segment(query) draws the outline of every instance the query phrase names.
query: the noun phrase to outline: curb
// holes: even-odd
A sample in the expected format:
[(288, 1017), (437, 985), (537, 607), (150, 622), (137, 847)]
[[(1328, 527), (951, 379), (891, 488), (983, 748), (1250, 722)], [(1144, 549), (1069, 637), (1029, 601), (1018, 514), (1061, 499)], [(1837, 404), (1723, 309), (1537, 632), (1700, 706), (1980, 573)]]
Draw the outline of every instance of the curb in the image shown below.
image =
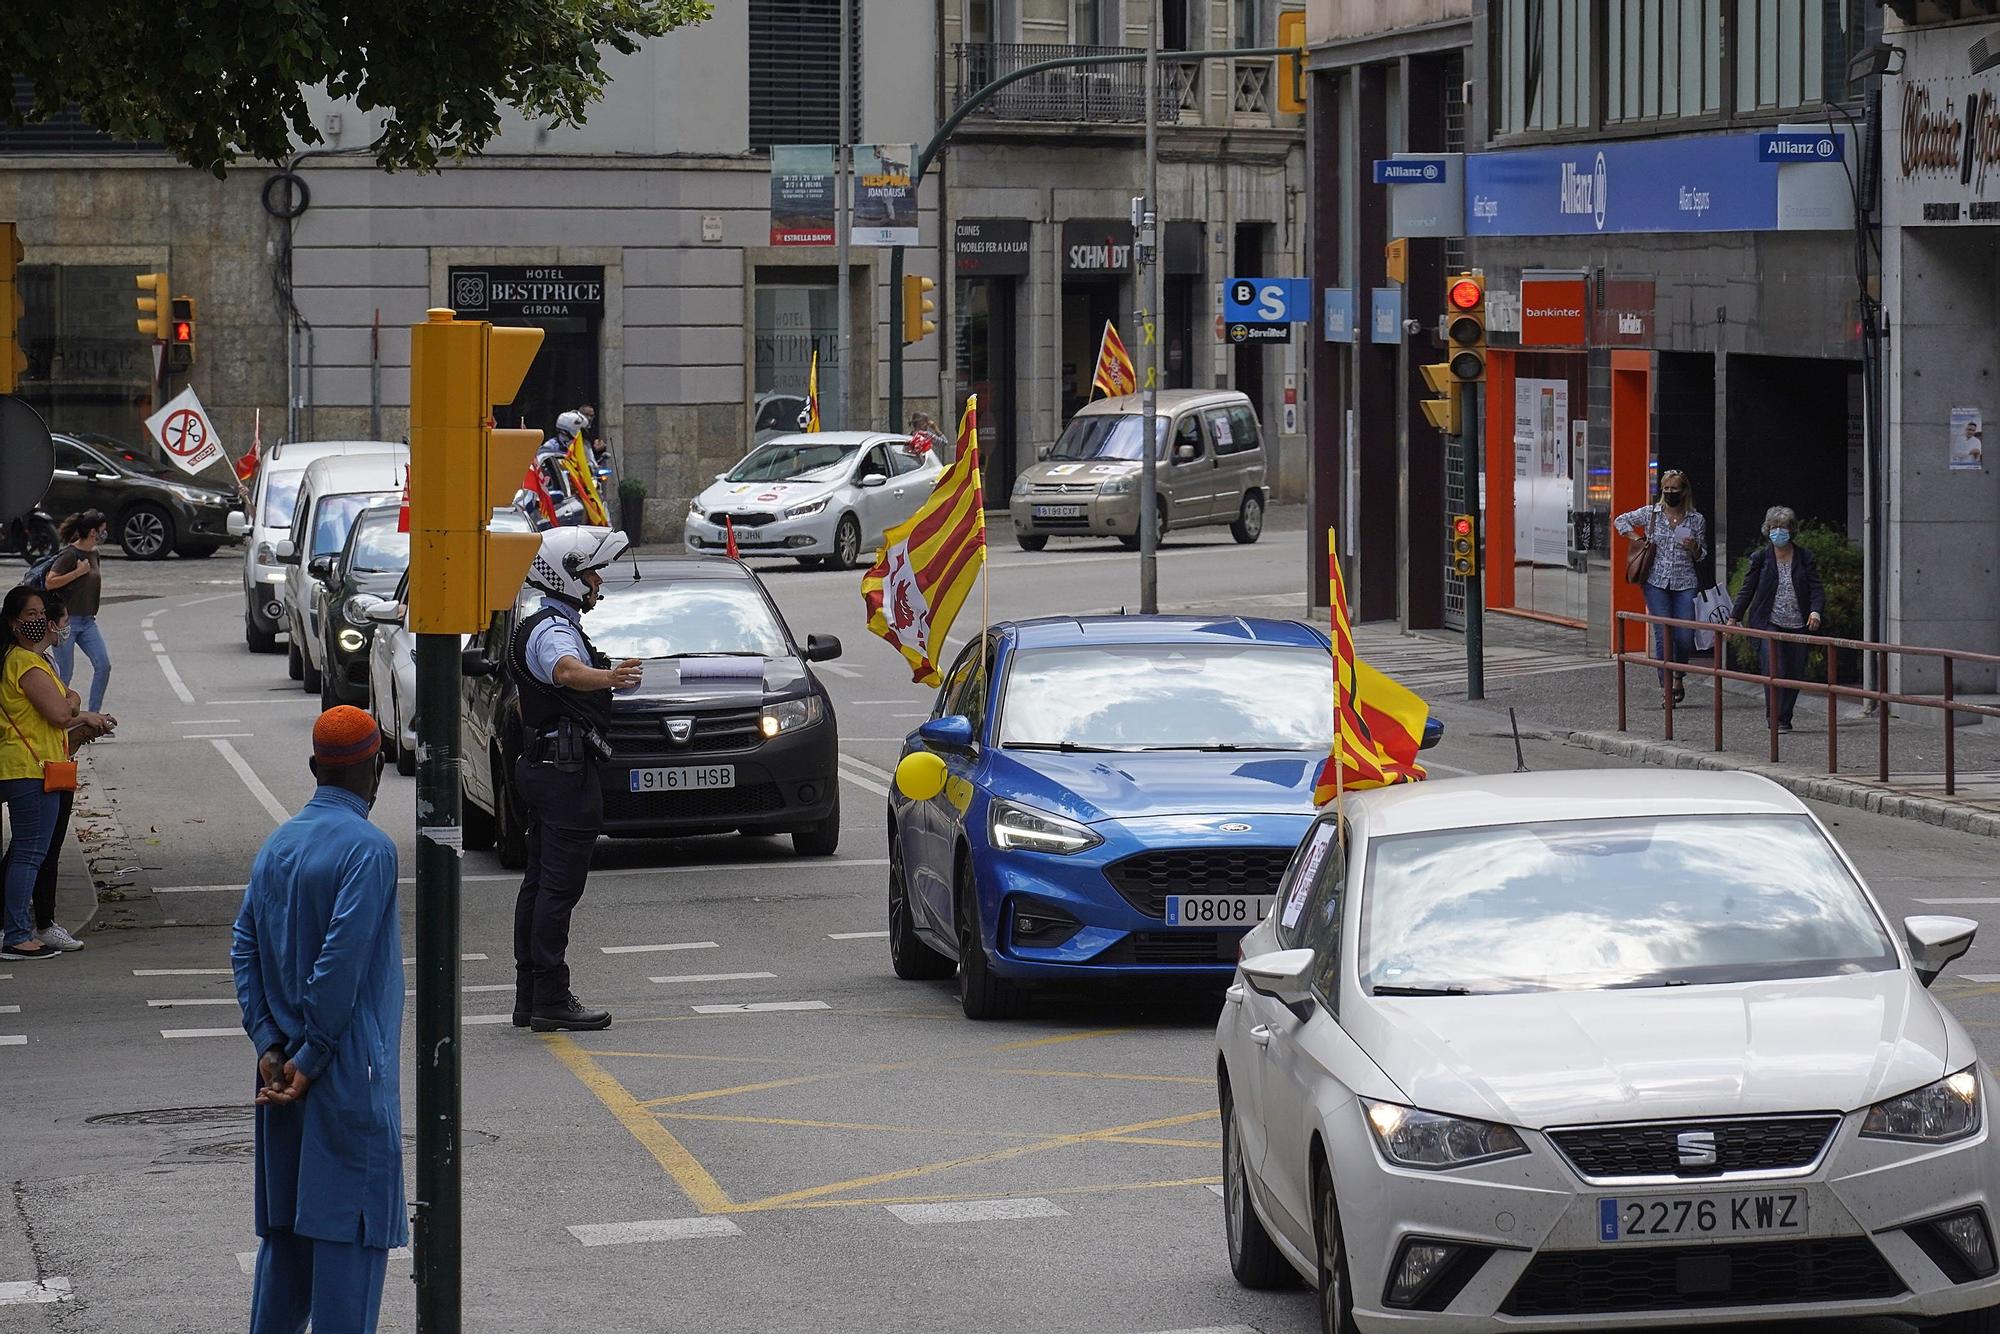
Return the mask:
[(85, 884), (91, 900), (90, 913), (77, 932), (98, 924), (104, 930), (142, 925), (133, 912), (141, 904), (154, 905), (150, 891), (136, 891), (128, 877), (138, 871), (136, 852), (117, 815), (115, 798), (95, 770), (93, 758), (87, 754), (79, 755), (79, 789), (76, 810), (72, 820), (71, 838), (87, 864)]
[(1521, 736), (1571, 745), (1671, 768), (1750, 772), (1767, 778), (1801, 797), (1900, 818), (1912, 819), (1962, 832), (2000, 838), (2000, 815), (1939, 799), (1908, 795), (1833, 775), (1806, 774), (1780, 765), (1735, 762), (1726, 755), (1693, 750), (1676, 744), (1596, 731), (1523, 727)]

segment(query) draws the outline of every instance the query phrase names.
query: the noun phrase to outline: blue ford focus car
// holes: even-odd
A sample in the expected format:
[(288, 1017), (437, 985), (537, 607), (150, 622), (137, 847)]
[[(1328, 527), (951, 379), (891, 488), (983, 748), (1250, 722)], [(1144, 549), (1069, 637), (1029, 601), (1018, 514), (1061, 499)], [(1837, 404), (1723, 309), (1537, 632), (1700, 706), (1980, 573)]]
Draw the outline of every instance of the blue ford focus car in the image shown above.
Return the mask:
[(890, 798), (890, 941), (898, 976), (942, 979), (957, 972), (963, 1011), (974, 1019), (1005, 1017), (1037, 981), (1167, 976), (1222, 983), (1233, 971), (1239, 937), (1260, 919), (1313, 813), (1312, 788), (1332, 732), (1331, 644), (1318, 629), (1292, 621), (1161, 616), (1056, 618), (997, 624), (963, 650), (946, 675), (930, 720), (907, 740), (903, 756), (934, 755), (944, 771), (938, 792), (918, 801), (899, 783)]

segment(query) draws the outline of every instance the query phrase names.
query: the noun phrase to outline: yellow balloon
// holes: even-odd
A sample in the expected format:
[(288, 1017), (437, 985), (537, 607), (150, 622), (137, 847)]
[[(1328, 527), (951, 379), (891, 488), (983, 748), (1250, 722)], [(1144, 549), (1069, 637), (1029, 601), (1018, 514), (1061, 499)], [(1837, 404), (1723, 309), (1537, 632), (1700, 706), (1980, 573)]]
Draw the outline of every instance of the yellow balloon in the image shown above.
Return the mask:
[(895, 780), (899, 792), (911, 801), (928, 801), (943, 791), (947, 776), (946, 765), (937, 755), (919, 750), (900, 760), (895, 772)]

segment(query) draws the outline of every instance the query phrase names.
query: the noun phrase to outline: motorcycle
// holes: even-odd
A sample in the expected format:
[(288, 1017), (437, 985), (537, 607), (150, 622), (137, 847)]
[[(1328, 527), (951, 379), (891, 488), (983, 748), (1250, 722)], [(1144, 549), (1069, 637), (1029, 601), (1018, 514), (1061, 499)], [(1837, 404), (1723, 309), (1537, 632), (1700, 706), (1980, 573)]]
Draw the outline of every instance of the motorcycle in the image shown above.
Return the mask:
[(56, 523), (46, 511), (38, 506), (11, 520), (0, 535), (0, 553), (20, 555), (31, 565), (58, 550), (61, 545)]

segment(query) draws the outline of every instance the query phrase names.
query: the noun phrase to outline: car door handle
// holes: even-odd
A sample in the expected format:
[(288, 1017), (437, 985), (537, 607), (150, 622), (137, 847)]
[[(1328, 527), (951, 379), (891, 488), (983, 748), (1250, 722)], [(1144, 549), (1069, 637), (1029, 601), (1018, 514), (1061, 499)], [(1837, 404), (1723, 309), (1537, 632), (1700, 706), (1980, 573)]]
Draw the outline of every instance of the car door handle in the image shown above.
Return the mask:
[(1250, 1040), (1255, 1044), (1261, 1047), (1268, 1047), (1272, 1039), (1272, 1031), (1268, 1025), (1260, 1024), (1251, 1029), (1249, 1033)]
[(1238, 983), (1231, 986), (1225, 991), (1225, 999), (1227, 1003), (1240, 1005), (1245, 997), (1245, 984)]

